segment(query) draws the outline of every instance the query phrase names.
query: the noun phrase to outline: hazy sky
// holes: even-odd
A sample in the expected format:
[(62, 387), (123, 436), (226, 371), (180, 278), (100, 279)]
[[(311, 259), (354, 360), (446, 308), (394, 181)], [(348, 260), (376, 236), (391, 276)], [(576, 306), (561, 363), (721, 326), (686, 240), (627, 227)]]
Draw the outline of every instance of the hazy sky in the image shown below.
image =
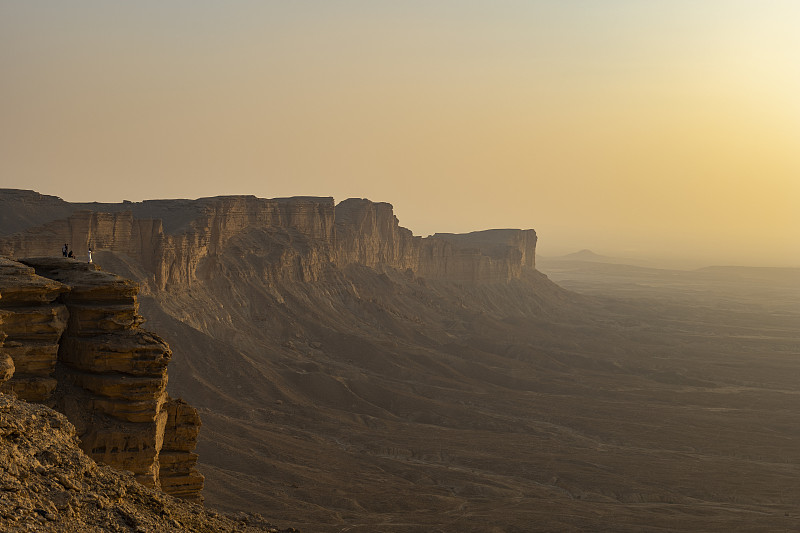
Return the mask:
[(422, 235), (500, 227), (536, 228), (542, 255), (588, 248), (605, 254), (694, 258), (700, 263), (800, 265), (800, 1), (720, 0), (317, 1), (4, 1), (0, 2), (0, 187), (29, 188), (72, 201), (112, 201), (239, 194), (267, 197), (306, 195), (367, 198), (393, 203), (401, 224)]

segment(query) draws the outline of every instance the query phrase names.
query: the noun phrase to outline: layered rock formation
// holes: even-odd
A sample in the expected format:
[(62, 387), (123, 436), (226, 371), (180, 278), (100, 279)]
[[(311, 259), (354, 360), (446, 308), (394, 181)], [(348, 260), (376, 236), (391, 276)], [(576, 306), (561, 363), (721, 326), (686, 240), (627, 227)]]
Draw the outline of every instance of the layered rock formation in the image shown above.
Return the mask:
[(181, 400), (168, 399), (165, 408), (167, 416), (162, 447), (159, 455), (161, 488), (168, 494), (190, 500), (199, 501), (204, 482), (203, 476), (197, 471), (196, 466), (199, 456), (193, 452), (198, 438), (201, 423), (197, 411), (187, 403)]
[(157, 488), (161, 486), (160, 454), (170, 418), (175, 429), (171, 429), (167, 477), (171, 480), (163, 489), (191, 499), (198, 499), (203, 480), (193, 467), (197, 458), (190, 453), (196, 443), (199, 418), (189, 405), (169, 399), (166, 391), (167, 367), (172, 352), (163, 340), (139, 327), (143, 321), (138, 312), (137, 284), (99, 269), (96, 265), (62, 258), (34, 258), (18, 263), (4, 259), (0, 265), (0, 298), (5, 314), (2, 328), (8, 336), (4, 350), (13, 361), (17, 373), (3, 387), (28, 400), (49, 403), (65, 413), (77, 428), (84, 451), (97, 460), (133, 473), (142, 484)]
[(0, 254), (12, 257), (55, 254), (67, 241), (80, 259), (90, 247), (96, 251), (107, 251), (133, 259), (146, 274), (141, 280), (151, 291), (189, 287), (199, 279), (211, 276), (217, 259), (234, 239), (259, 231), (269, 242), (270, 268), (264, 275), (273, 280), (317, 280), (328, 267), (342, 268), (350, 264), (406, 270), (425, 278), (470, 283), (505, 282), (520, 276), (523, 268), (535, 267), (536, 233), (532, 230), (494, 230), (463, 235), (440, 234), (422, 239), (400, 226), (390, 204), (350, 198), (334, 206), (332, 198), (301, 197), (281, 199), (262, 199), (249, 196), (233, 196), (195, 200), (171, 200), (116, 204), (74, 204), (76, 210), (65, 218), (29, 226), (24, 231), (0, 237)]
[(106, 466), (99, 465), (87, 457), (77, 446), (75, 428), (62, 414), (44, 406), (17, 401), (0, 393), (0, 527), (2, 531), (92, 532), (97, 531), (134, 531), (143, 533), (184, 532), (188, 531), (205, 532), (230, 531), (275, 533), (279, 531), (257, 515), (225, 516), (192, 503), (180, 501), (136, 483), (130, 476)]
[(4, 342), (7, 337), (5, 333), (2, 333), (2, 327), (3, 319), (10, 313), (0, 311), (0, 386), (7, 381), (13, 376), (15, 369), (14, 362), (10, 355), (7, 354), (3, 349)]
[(36, 402), (48, 401), (57, 383), (53, 375), (56, 364), (60, 338), (66, 327), (68, 314), (66, 306), (57, 299), (70, 289), (60, 282), (35, 275), (34, 269), (16, 262), (0, 258), (0, 309), (3, 313), (1, 330), (6, 337), (2, 352), (13, 360), (14, 378), (3, 385), (2, 390), (6, 392), (14, 391), (21, 399)]
[[(49, 364), (40, 375), (31, 375), (31, 365), (5, 386), (20, 391), (47, 378), (49, 388), (35, 397), (59, 408), (76, 425), (83, 449), (93, 458), (132, 472), (141, 483), (190, 499), (197, 498), (204, 482), (195, 467), (199, 456), (193, 452), (200, 420), (191, 406), (166, 395), (169, 349), (160, 338), (142, 330), (137, 297), (139, 286), (150, 302), (209, 338), (183, 345), (184, 358), (210, 357), (208, 345), (236, 342), (235, 357), (272, 358), (281, 353), (293, 359), (305, 345), (317, 352), (323, 344), (316, 335), (344, 344), (336, 331), (348, 329), (337, 317), (342, 310), (365, 312), (362, 330), (373, 336), (398, 316), (405, 328), (440, 319), (440, 307), (418, 308), (417, 296), (429, 303), (436, 290), (423, 297), (414, 288), (424, 286), (423, 277), (449, 294), (463, 286), (478, 287), (481, 299), (507, 293), (534, 265), (536, 234), (531, 230), (502, 230), (466, 235), (415, 236), (400, 225), (390, 204), (352, 198), (335, 205), (332, 198), (263, 199), (245, 196), (114, 204), (68, 204), (57, 199), (0, 191), (0, 198), (15, 222), (0, 229), (0, 254), (16, 258), (48, 255), (51, 259), (25, 259), (28, 276), (53, 286), (40, 305), (53, 310), (50, 343)], [(288, 310), (298, 307), (331, 310), (330, 323), (312, 335), (301, 332)], [(259, 376), (229, 376), (223, 359), (213, 379), (195, 382), (200, 389), (219, 377), (235, 392)], [(60, 217), (36, 217), (27, 215), (31, 203), (52, 204)], [(84, 258), (91, 246), (96, 263), (136, 280), (140, 286), (87, 265)], [(451, 336), (432, 328), (420, 337), (450, 342)], [(379, 301), (394, 290), (404, 303), (395, 308)], [(79, 259), (72, 261), (57, 257), (66, 241)], [(186, 376), (179, 389), (184, 395), (193, 389), (185, 385), (197, 376)]]
[(334, 263), (340, 268), (350, 264), (362, 264), (373, 268), (385, 266), (401, 270), (409, 270), (423, 278), (471, 283), (504, 282), (521, 277), (523, 267), (535, 268), (535, 250), (537, 238), (534, 230), (492, 230), (462, 234), (439, 234), (426, 238), (416, 237), (407, 229), (400, 226), (389, 203), (376, 203), (363, 199), (347, 199), (336, 206), (336, 238)]
[[(797, 530), (795, 491), (800, 452), (794, 444), (798, 395), (793, 393), (798, 338), (796, 305), (788, 285), (757, 298), (721, 296), (717, 316), (702, 284), (682, 285), (667, 271), (641, 273), (631, 299), (613, 289), (598, 300), (563, 291), (533, 269), (535, 236), (532, 232), (501, 230), (421, 239), (400, 228), (388, 205), (350, 199), (334, 207), (329, 199), (262, 200), (239, 197), (94, 206), (67, 204), (73, 211), (57, 217), (16, 216), (16, 229), (0, 232), (25, 254), (58, 254), (64, 239), (54, 232), (47, 250), (36, 250), (49, 229), (78, 210), (106, 213), (118, 220), (152, 221), (150, 256), (130, 251), (120, 231), (96, 255), (101, 265), (147, 284), (139, 299), (151, 327), (168, 339), (173, 351), (169, 387), (199, 408), (205, 425), (199, 451), (209, 477), (204, 492), (212, 507), (255, 510), (310, 531), (436, 531), (621, 530)], [(0, 439), (10, 454), (0, 456), (0, 517), (20, 516), (21, 529), (54, 510), (47, 502), (65, 499), (55, 472), (87, 462), (71, 454), (58, 465), (45, 447), (28, 452), (26, 439), (48, 415), (23, 411), (20, 423), (6, 425), (0, 404)], [(93, 517), (86, 530), (166, 530), (166, 498), (128, 480), (124, 490), (155, 506), (155, 516), (138, 518), (115, 484), (112, 499), (97, 498), (96, 470), (89, 479), (75, 471), (75, 512)], [(158, 460), (160, 485), (174, 493), (191, 489), (193, 453), (183, 445), (196, 430), (194, 412), (167, 398), (160, 407), (166, 414)], [(56, 361), (54, 403), (110, 401), (109, 411), (145, 418), (143, 422), (124, 421), (97, 410), (79, 422), (101, 428), (151, 427), (149, 410), (86, 390), (67, 377), (77, 373), (93, 387), (89, 374)], [(110, 347), (86, 352), (91, 364), (103, 369), (97, 379), (123, 376)], [(62, 340), (87, 344), (82, 325), (69, 324)], [(176, 515), (175, 530), (204, 529)], [(142, 370), (145, 382), (158, 386), (158, 371)], [(116, 313), (112, 323), (135, 323), (130, 314)], [(27, 197), (25, 206), (64, 204)], [(5, 202), (0, 217), (8, 215), (15, 202)], [(668, 290), (651, 292), (653, 279)], [(679, 287), (681, 298), (661, 296)], [(779, 293), (786, 296), (777, 305), (768, 301)], [(144, 344), (164, 355), (157, 341)], [(148, 366), (157, 356), (141, 354)], [(144, 404), (160, 397), (149, 391)], [(82, 521), (67, 522), (73, 531)]]
[(156, 271), (163, 255), (163, 229), (160, 221), (148, 219), (134, 219), (131, 212), (112, 213), (78, 209), (64, 218), (55, 220), (43, 225), (30, 227), (25, 232), (12, 235), (5, 239), (0, 255), (17, 258), (54, 255), (67, 243), (77, 259), (85, 262), (89, 248), (96, 250), (109, 250), (137, 258), (147, 270)]
[(504, 229), (493, 229), (462, 234), (442, 233), (436, 233), (433, 237), (445, 240), (460, 248), (466, 248), (478, 250), (481, 254), (499, 260), (506, 260), (511, 267), (521, 266), (535, 268), (535, 253), (537, 241), (537, 236), (534, 230)]
[(393, 213), (393, 208), (391, 204), (380, 202), (376, 203), (363, 199), (348, 199), (338, 204), (335, 209), (336, 219), (336, 241), (333, 247), (335, 251), (332, 261), (341, 268), (349, 264), (359, 264), (374, 268), (380, 266), (388, 266), (402, 270), (410, 269), (416, 272), (420, 267), (420, 253), (422, 238), (413, 236), (412, 231), (399, 226), (399, 222)]

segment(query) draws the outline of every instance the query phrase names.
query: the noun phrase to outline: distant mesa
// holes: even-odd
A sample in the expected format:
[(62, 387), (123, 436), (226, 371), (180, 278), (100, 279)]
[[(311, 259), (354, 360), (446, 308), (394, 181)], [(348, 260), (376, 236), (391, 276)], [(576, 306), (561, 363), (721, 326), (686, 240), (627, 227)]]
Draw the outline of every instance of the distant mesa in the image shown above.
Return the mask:
[(558, 259), (571, 260), (592, 261), (605, 262), (616, 259), (611, 257), (601, 255), (596, 253), (591, 250), (587, 249), (583, 249), (573, 253), (558, 257)]
[(548, 257), (540, 257), (542, 264), (550, 264), (558, 262), (578, 262), (597, 263), (623, 265), (638, 266), (654, 266), (650, 262), (643, 260), (628, 258), (609, 256), (598, 254), (589, 249), (583, 249), (576, 252), (560, 256)]

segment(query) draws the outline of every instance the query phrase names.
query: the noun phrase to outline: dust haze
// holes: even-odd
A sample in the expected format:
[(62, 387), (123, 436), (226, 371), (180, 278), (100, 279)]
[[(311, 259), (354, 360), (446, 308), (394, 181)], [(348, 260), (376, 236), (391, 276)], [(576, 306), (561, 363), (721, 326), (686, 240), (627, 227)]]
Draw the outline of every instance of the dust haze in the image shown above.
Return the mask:
[(276, 524), (308, 531), (414, 531), (691, 530), (796, 530), (797, 412), (800, 406), (796, 380), (800, 339), (800, 270), (791, 268), (711, 267), (680, 271), (583, 250), (560, 257), (534, 257), (535, 232), (507, 230), (418, 238), (398, 224), (390, 205), (356, 198), (335, 205), (330, 198), (265, 199), (234, 197), (118, 204), (72, 204), (30, 192), (5, 190), (1, 197), (4, 217), (0, 253), (10, 257), (51, 254), (71, 231), (76, 251), (92, 246), (99, 266), (140, 283), (139, 306), (148, 328), (166, 339), (174, 354), (169, 367), (169, 393), (197, 408), (203, 421), (197, 450), (206, 506), (229, 512), (256, 512)]
[[(79, 2), (6, 0), (0, 6), (0, 263), (0, 293), (34, 272), (17, 260), (68, 271), (91, 254), (95, 265), (132, 281), (125, 311), (97, 306), (96, 315), (121, 313), (164, 339), (157, 394), (143, 403), (126, 396), (131, 377), (108, 363), (112, 350), (98, 350), (86, 382), (114, 382), (115, 401), (146, 419), (153, 445), (108, 447), (118, 454), (147, 455), (139, 477), (164, 488), (159, 472), (173, 468), (157, 437), (165, 398), (203, 420), (197, 445), (173, 426), (171, 444), (206, 477), (194, 476), (192, 489), (219, 524), (244, 523), (242, 512), (261, 514), (259, 520), (308, 532), (799, 531), (800, 413), (800, 104), (798, 3), (725, 1), (485, 2)], [(71, 369), (59, 344), (68, 319), (29, 313), (7, 297), (0, 310), (22, 333), (3, 347), (16, 370), (3, 390), (38, 387), (43, 399)], [(80, 530), (82, 517), (18, 507), (13, 491), (0, 492), (0, 526), (6, 507), (38, 527), (42, 513)], [(108, 399), (89, 389), (61, 396), (117, 430), (126, 422), (95, 410)], [(100, 509), (83, 500), (105, 530), (130, 530), (113, 505)], [(47, 348), (26, 333), (26, 320), (51, 337)], [(47, 305), (64, 308), (69, 288)], [(60, 255), (65, 242), (77, 259)]]

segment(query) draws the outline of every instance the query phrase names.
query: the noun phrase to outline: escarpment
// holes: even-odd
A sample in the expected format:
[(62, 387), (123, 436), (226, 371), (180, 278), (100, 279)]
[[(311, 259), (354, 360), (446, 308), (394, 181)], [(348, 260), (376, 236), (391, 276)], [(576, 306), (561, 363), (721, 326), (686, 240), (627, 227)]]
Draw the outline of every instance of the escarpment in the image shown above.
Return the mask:
[(333, 262), (341, 267), (354, 263), (374, 268), (384, 264), (402, 270), (410, 269), (414, 271), (419, 270), (420, 251), (422, 239), (414, 236), (410, 230), (399, 226), (399, 222), (394, 215), (391, 204), (381, 202), (376, 203), (363, 199), (348, 199), (336, 205), (336, 238)]
[[(149, 291), (187, 288), (199, 280), (212, 278), (221, 258), (226, 254), (260, 254), (264, 259), (260, 264), (267, 282), (319, 279), (327, 269), (356, 264), (378, 269), (389, 268), (410, 272), (424, 278), (464, 283), (503, 283), (521, 276), (523, 268), (535, 268), (536, 233), (532, 230), (492, 230), (461, 235), (440, 233), (423, 239), (400, 225), (390, 204), (360, 199), (347, 199), (335, 206), (332, 198), (301, 197), (278, 199), (263, 199), (250, 196), (233, 196), (188, 200), (165, 200), (115, 204), (74, 204), (75, 210), (69, 216), (19, 230), (21, 221), (14, 225), (15, 233), (0, 236), (0, 255), (15, 257), (49, 255), (58, 250), (67, 242), (78, 257), (83, 258), (91, 247), (96, 261), (130, 273)], [(4, 200), (12, 206), (15, 195)]]
[[(16, 372), (3, 386), (3, 390), (15, 392), (22, 399), (49, 404), (65, 414), (76, 427), (83, 449), (90, 457), (120, 469), (131, 471), (142, 484), (197, 501), (204, 481), (194, 468), (196, 457), (191, 453), (196, 443), (200, 419), (188, 404), (169, 399), (167, 392), (167, 365), (171, 356), (170, 348), (157, 336), (140, 328), (143, 319), (138, 312), (138, 285), (134, 282), (101, 270), (96, 265), (64, 258), (31, 258), (18, 262), (0, 259), (0, 305), (3, 320), (0, 328), (7, 336), (2, 352), (10, 356)], [(164, 477), (170, 481), (162, 485), (161, 453), (165, 440), (169, 443), (167, 465)]]
[[(401, 316), (416, 324), (425, 321), (413, 307), (389, 311), (372, 301), (368, 288), (354, 287), (351, 274), (364, 271), (371, 282), (408, 287), (408, 294), (414, 294), (417, 278), (425, 278), (453, 290), (458, 285), (507, 285), (534, 266), (536, 235), (532, 230), (503, 230), (421, 238), (400, 225), (390, 204), (350, 198), (335, 205), (332, 198), (306, 197), (267, 199), (245, 196), (100, 204), (73, 204), (34, 193), (0, 190), (0, 203), (4, 209), (0, 226), (0, 255), (17, 259), (0, 264), (0, 309), (4, 316), (5, 347), (15, 375), (1, 386), (25, 399), (43, 402), (63, 412), (76, 427), (84, 451), (95, 459), (132, 472), (141, 483), (187, 499), (198, 499), (205, 480), (196, 470), (198, 455), (194, 453), (200, 421), (196, 410), (167, 394), (170, 349), (160, 337), (141, 328), (138, 294), (209, 338), (180, 352), (185, 361), (190, 350), (208, 351), (209, 343), (236, 343), (237, 350), (256, 356), (320, 349), (321, 343), (316, 337), (338, 339), (337, 326), (323, 328), (307, 339), (282, 306), (310, 305), (317, 313), (329, 306), (376, 307), (369, 315), (369, 328), (381, 328), (380, 317)], [(196, 388), (223, 386), (190, 373), (192, 364), (183, 364), (188, 372), (172, 385), (184, 395)], [(220, 359), (218, 377), (229, 390), (252, 378), (247, 372), (230, 376)], [(58, 258), (65, 242), (78, 259)], [(85, 261), (88, 249), (106, 272)], [(431, 337), (445, 341), (451, 337), (431, 331)]]

